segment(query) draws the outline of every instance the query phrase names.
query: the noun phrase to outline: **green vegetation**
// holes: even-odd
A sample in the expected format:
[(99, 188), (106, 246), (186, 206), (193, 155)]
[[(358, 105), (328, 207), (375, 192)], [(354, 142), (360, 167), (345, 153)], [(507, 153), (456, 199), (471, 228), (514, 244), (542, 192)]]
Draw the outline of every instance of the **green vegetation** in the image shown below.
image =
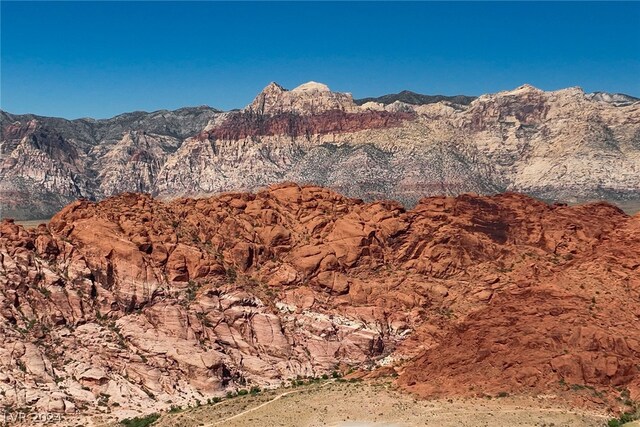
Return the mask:
[(228, 267), (225, 272), (227, 280), (229, 283), (233, 283), (236, 281), (237, 277), (237, 273), (234, 267)]
[(45, 287), (43, 286), (37, 286), (35, 287), (45, 298), (49, 299), (51, 296), (51, 291)]
[(609, 426), (607, 427), (620, 427), (627, 423), (628, 423), (637, 419), (638, 419), (635, 415), (635, 414), (628, 413), (624, 413), (618, 418), (614, 418), (609, 420), (607, 425)]
[(624, 425), (633, 421), (640, 420), (640, 405), (628, 399), (628, 391), (624, 390), (621, 394), (622, 398), (625, 399), (625, 404), (633, 408), (631, 411), (622, 413), (618, 418), (613, 418), (608, 421), (608, 427), (620, 427)]
[(160, 415), (156, 413), (141, 417), (137, 417), (120, 421), (120, 424), (126, 427), (146, 427), (151, 425), (160, 418)]
[(192, 280), (188, 281), (188, 286), (186, 292), (186, 300), (190, 302), (194, 300), (196, 296), (198, 288), (198, 286), (196, 282)]
[(593, 386), (577, 384), (573, 384), (570, 386), (571, 390), (576, 391), (587, 390), (591, 391), (592, 395), (596, 397), (602, 398), (604, 396), (603, 392), (596, 390)]

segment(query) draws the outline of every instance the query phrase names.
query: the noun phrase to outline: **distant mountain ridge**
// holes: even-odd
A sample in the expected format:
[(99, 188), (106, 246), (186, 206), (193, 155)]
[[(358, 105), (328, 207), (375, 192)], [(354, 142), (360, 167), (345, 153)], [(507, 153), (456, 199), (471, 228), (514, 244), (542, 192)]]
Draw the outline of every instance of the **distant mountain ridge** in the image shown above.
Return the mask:
[(477, 98), (473, 96), (457, 95), (453, 96), (437, 95), (423, 95), (408, 90), (404, 90), (395, 94), (389, 94), (378, 97), (370, 97), (353, 100), (358, 105), (362, 105), (368, 102), (377, 102), (386, 105), (399, 101), (407, 104), (416, 105), (423, 105), (445, 101), (462, 105), (468, 105)]
[(32, 114), (12, 114), (0, 109), (0, 118), (3, 126), (16, 121), (21, 122), (33, 120), (54, 127), (62, 133), (68, 132), (72, 135), (86, 133), (86, 139), (98, 139), (112, 136), (117, 133), (121, 136), (121, 129), (143, 128), (151, 132), (157, 132), (168, 131), (180, 137), (191, 136), (203, 127), (214, 116), (223, 111), (207, 106), (198, 106), (196, 107), (185, 107), (174, 110), (159, 110), (151, 112), (138, 111), (123, 113), (110, 118), (103, 119), (85, 118), (71, 119), (43, 116)]
[(640, 98), (634, 97), (629, 95), (618, 93), (594, 92), (586, 96), (593, 100), (611, 103), (620, 106), (630, 105), (637, 102), (640, 102)]
[(528, 85), (502, 92), (475, 97), (444, 97), (420, 95), (407, 91), (385, 97), (354, 100), (350, 93), (333, 92), (322, 83), (309, 82), (290, 90), (272, 82), (244, 109), (225, 112), (204, 106), (167, 111), (126, 113), (109, 119), (84, 119), (70, 120), (1, 112), (0, 216), (21, 219), (46, 218), (77, 198), (98, 200), (128, 191), (149, 193), (162, 198), (205, 195), (234, 190), (254, 190), (276, 182), (291, 181), (326, 186), (352, 197), (366, 199), (394, 199), (413, 207), (421, 197), (431, 195), (455, 195), (467, 192), (490, 194), (507, 191), (523, 192), (542, 199), (575, 201), (599, 199), (630, 200), (640, 199), (640, 102), (627, 95), (598, 93), (586, 94), (579, 87), (547, 92)]

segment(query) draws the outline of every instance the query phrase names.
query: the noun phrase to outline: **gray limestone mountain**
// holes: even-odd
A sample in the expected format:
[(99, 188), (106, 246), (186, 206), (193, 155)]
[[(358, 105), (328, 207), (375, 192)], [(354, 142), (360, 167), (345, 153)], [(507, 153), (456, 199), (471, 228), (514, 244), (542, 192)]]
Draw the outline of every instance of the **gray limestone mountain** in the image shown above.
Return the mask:
[(106, 120), (84, 119), (70, 120), (32, 115), (15, 115), (0, 111), (1, 128), (0, 149), (0, 203), (2, 209), (0, 216), (24, 219), (50, 217), (63, 206), (78, 198), (100, 199), (123, 190), (142, 191), (152, 191), (158, 167), (164, 164), (167, 155), (177, 149), (185, 139), (197, 133), (220, 114), (219, 110), (204, 106), (169, 111), (143, 112), (126, 113)]
[(377, 97), (371, 97), (353, 100), (357, 105), (362, 105), (368, 102), (378, 102), (386, 105), (399, 101), (407, 104), (420, 105), (435, 103), (443, 101), (449, 102), (453, 104), (468, 105), (477, 97), (461, 95), (450, 96), (438, 95), (425, 95), (406, 90), (405, 90), (395, 94), (390, 94)]
[(625, 94), (615, 93), (597, 92), (593, 92), (595, 93), (588, 94), (587, 97), (592, 100), (610, 103), (619, 106), (629, 105), (640, 102), (640, 98), (633, 97)]
[(140, 112), (125, 114), (106, 120), (67, 120), (1, 112), (2, 124), (0, 174), (1, 215), (23, 219), (48, 217), (76, 198), (100, 199), (125, 191), (147, 192), (162, 198), (205, 195), (229, 190), (253, 190), (275, 182), (288, 181), (324, 185), (352, 197), (367, 199), (395, 199), (411, 207), (425, 195), (518, 191), (549, 200), (578, 201), (598, 199), (621, 201), (640, 198), (640, 102), (627, 95), (599, 93), (587, 94), (577, 87), (547, 93), (526, 84), (514, 90), (459, 100), (401, 96), (354, 101), (352, 94), (333, 92), (325, 85), (311, 81), (290, 91), (272, 82), (244, 110), (224, 112), (205, 107), (147, 113)]

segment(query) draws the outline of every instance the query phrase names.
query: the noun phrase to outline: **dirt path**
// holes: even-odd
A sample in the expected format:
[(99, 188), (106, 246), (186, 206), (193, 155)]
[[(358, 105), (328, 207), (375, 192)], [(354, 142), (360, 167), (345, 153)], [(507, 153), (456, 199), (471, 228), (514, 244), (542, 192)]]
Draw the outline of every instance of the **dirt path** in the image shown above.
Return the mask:
[[(284, 397), (289, 395), (306, 391), (306, 389), (298, 389), (279, 394), (274, 398), (255, 407), (251, 408), (232, 416), (226, 418), (219, 421), (207, 424), (200, 427), (212, 427), (230, 421), (234, 419), (239, 418), (251, 412), (257, 411), (266, 406), (271, 404)], [(328, 386), (334, 381), (332, 380), (326, 383), (325, 383), (317, 388), (322, 388)]]

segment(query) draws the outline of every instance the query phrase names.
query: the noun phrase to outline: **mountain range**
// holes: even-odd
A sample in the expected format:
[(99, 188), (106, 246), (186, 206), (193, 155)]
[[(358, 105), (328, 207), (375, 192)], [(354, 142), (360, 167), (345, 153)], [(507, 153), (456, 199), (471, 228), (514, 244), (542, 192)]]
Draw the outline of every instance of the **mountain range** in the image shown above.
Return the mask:
[(514, 90), (479, 96), (425, 96), (406, 91), (393, 95), (355, 100), (350, 94), (330, 91), (326, 85), (310, 82), (289, 91), (272, 82), (244, 109), (225, 112), (204, 106), (168, 111), (126, 113), (106, 120), (83, 119), (71, 120), (1, 112), (0, 216), (21, 219), (49, 218), (65, 205), (79, 198), (99, 200), (127, 191), (144, 192), (164, 199), (205, 196), (225, 191), (251, 191), (276, 182), (291, 181), (325, 186), (349, 196), (367, 200), (394, 199), (411, 208), (425, 195), (492, 194), (507, 191), (523, 192), (541, 199), (574, 202), (603, 199), (618, 201), (640, 199), (640, 104), (637, 99), (623, 94), (585, 93), (577, 87), (547, 93), (526, 84)]
[[(170, 415), (188, 405), (204, 411), (242, 394), (269, 399), (264, 390), (289, 389), (322, 381), (379, 380), (416, 397), (453, 399), (519, 396), (547, 409), (550, 402), (629, 420), (640, 416), (640, 214), (630, 215), (606, 201), (570, 207), (566, 202), (604, 199), (618, 203), (640, 200), (640, 101), (622, 94), (584, 93), (579, 87), (547, 92), (525, 85), (509, 91), (475, 97), (431, 97), (408, 92), (359, 100), (314, 81), (289, 90), (272, 82), (243, 109), (224, 112), (206, 106), (168, 111), (126, 113), (106, 120), (51, 118), (2, 112), (2, 160), (0, 164), (0, 203), (3, 217), (52, 219), (49, 223), (27, 228), (10, 218), (0, 220), (0, 405), (9, 413), (64, 414), (66, 425), (113, 425), (126, 417), (145, 416), (147, 424), (160, 416), (170, 425), (202, 424), (184, 411), (173, 424)], [(206, 425), (215, 425), (237, 416), (230, 415)]]

